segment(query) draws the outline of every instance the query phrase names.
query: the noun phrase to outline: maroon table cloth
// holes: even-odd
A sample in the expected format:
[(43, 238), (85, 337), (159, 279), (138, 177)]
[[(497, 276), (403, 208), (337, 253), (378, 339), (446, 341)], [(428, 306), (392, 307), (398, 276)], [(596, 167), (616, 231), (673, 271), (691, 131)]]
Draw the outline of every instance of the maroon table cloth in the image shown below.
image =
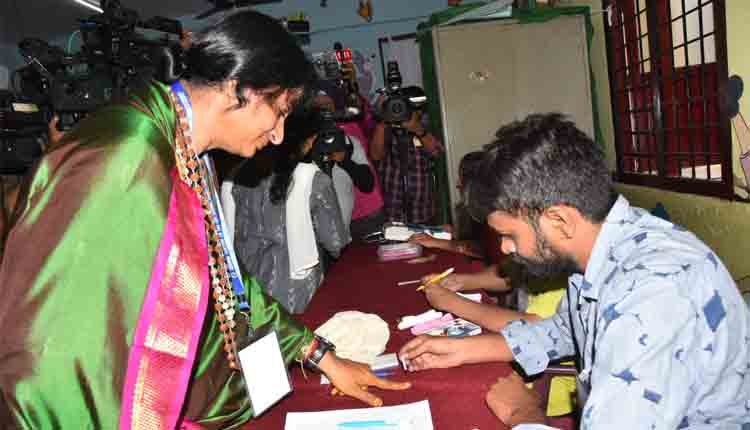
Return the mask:
[[(424, 274), (441, 272), (450, 267), (455, 267), (456, 272), (471, 272), (481, 269), (481, 263), (471, 262), (462, 256), (443, 252), (425, 251), (438, 256), (434, 261), (420, 264), (408, 264), (402, 261), (382, 263), (378, 261), (375, 246), (353, 245), (348, 248), (327, 274), (325, 283), (317, 292), (308, 309), (299, 319), (309, 327), (316, 328), (338, 311), (353, 310), (377, 314), (389, 324), (391, 336), (385, 352), (395, 352), (414, 336), (407, 330), (398, 330), (396, 326), (399, 317), (421, 313), (430, 308), (422, 293), (416, 292), (416, 285), (398, 287), (396, 282), (421, 278)], [(390, 378), (411, 381), (413, 386), (409, 391), (395, 392), (373, 389), (383, 399), (385, 407), (429, 399), (435, 430), (483, 430), (507, 428), (491, 412), (485, 404), (485, 394), (498, 377), (507, 375), (510, 367), (504, 364), (482, 364), (456, 368), (407, 373), (400, 369)], [(295, 366), (291, 371), (294, 389), (292, 393), (257, 419), (251, 421), (245, 428), (269, 430), (283, 429), (287, 412), (305, 412), (366, 407), (363, 403), (351, 398), (331, 397), (329, 385), (320, 385), (320, 374), (308, 372), (309, 381), (304, 379), (299, 367)]]

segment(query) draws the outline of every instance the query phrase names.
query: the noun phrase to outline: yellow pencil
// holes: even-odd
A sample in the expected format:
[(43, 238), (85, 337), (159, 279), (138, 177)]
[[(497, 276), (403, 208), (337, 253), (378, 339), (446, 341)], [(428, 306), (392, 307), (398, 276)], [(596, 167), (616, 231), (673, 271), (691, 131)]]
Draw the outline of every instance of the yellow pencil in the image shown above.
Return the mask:
[(430, 279), (423, 285), (419, 286), (416, 290), (417, 291), (421, 291), (423, 290), (429, 285), (439, 281), (451, 274), (454, 270), (453, 266), (445, 271), (437, 275)]

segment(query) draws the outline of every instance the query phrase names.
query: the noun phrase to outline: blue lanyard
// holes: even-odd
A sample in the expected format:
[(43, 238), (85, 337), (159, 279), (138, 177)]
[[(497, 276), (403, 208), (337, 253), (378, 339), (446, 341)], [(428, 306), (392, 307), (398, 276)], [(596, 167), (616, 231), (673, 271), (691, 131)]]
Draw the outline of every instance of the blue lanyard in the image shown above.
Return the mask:
[[(212, 160), (206, 152), (200, 156), (206, 166), (208, 178), (204, 178), (208, 186), (210, 209), (225, 258), (228, 274), (231, 283), (241, 311), (246, 311), (250, 309), (243, 282), (238, 269), (239, 265), (232, 244), (232, 238), (228, 238), (224, 233), (227, 229), (216, 185), (213, 180), (214, 176), (214, 169)], [(186, 114), (191, 131), (193, 127), (193, 115), (192, 106), (185, 90), (181, 83), (177, 80), (171, 87)]]

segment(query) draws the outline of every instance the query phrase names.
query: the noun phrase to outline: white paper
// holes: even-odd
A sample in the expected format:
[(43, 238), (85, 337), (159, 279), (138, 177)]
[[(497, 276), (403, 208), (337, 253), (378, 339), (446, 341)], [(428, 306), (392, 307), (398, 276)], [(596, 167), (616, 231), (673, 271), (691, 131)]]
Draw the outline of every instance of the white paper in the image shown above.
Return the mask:
[[(381, 430), (434, 430), (428, 399), (419, 402), (395, 406), (384, 407), (314, 412), (293, 412), (287, 413), (284, 430), (347, 430), (351, 429), (364, 430), (376, 429)], [(365, 425), (373, 422), (372, 426)]]
[(255, 416), (259, 415), (282, 398), (292, 390), (286, 367), (282, 357), (277, 335), (274, 331), (239, 351), (240, 362)]
[(463, 297), (469, 300), (479, 303), (481, 303), (481, 293), (457, 293), (458, 295)]

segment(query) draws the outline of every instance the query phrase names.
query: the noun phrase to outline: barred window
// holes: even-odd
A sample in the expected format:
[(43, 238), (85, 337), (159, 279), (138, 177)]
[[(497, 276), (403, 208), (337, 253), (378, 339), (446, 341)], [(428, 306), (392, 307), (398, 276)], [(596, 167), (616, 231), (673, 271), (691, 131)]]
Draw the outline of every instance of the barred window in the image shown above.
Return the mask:
[(720, 94), (727, 81), (725, 0), (604, 0), (604, 6), (611, 8), (607, 24), (607, 42), (616, 144), (618, 181), (628, 183), (730, 198), (733, 194), (730, 131), (726, 109), (720, 101)]

